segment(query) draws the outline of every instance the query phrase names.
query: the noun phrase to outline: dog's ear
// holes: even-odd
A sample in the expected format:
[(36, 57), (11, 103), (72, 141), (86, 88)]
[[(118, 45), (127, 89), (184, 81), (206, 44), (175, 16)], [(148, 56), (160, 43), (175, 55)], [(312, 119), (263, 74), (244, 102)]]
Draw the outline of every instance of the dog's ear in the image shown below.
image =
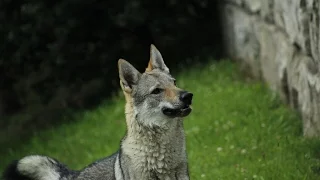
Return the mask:
[(136, 69), (129, 63), (125, 60), (123, 59), (119, 59), (118, 63), (119, 75), (120, 79), (120, 83), (121, 87), (125, 92), (130, 93), (132, 92), (132, 86), (137, 84), (138, 80), (140, 79), (141, 73)]
[(169, 73), (169, 69), (168, 68), (165, 64), (163, 60), (162, 56), (158, 49), (152, 44), (151, 43), (150, 54), (150, 60), (148, 64), (148, 67), (146, 68), (146, 72), (152, 71), (154, 69), (158, 69), (167, 73)]

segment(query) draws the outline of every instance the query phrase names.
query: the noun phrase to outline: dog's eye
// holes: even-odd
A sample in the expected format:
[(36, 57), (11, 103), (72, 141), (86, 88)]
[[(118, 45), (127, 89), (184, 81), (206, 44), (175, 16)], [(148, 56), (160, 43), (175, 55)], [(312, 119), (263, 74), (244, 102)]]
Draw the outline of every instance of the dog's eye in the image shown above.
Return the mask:
[(150, 93), (153, 94), (158, 94), (162, 92), (163, 90), (164, 89), (156, 88)]
[(174, 84), (176, 87), (176, 80), (174, 80)]

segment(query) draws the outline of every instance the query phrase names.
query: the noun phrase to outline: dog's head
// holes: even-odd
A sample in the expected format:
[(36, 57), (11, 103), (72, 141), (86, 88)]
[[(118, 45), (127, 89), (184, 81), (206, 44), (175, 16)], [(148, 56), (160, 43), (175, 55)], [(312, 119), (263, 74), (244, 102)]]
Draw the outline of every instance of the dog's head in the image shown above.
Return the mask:
[(128, 62), (122, 59), (118, 61), (120, 84), (126, 96), (127, 103), (131, 103), (130, 106), (133, 110), (134, 115), (139, 122), (151, 126), (160, 126), (175, 119), (184, 117), (190, 114), (193, 94), (177, 87), (174, 79), (170, 74), (169, 70), (163, 60), (162, 56), (155, 46), (151, 44), (150, 55), (150, 60), (145, 72), (141, 73), (137, 70)]

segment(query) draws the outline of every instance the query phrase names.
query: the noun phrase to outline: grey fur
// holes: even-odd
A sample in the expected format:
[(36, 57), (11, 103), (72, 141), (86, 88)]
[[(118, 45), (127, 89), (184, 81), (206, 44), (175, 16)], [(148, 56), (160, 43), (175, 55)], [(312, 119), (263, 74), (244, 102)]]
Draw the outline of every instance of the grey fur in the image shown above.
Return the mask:
[(119, 151), (104, 159), (99, 160), (79, 171), (73, 171), (55, 160), (45, 156), (27, 156), (8, 167), (3, 176), (3, 180), (18, 180), (22, 179), (43, 180), (130, 180), (189, 180), (187, 158), (183, 125), (183, 117), (187, 116), (191, 111), (190, 107), (192, 94), (182, 90), (175, 86), (175, 79), (169, 74), (169, 70), (165, 64), (159, 51), (151, 44), (150, 55), (150, 61), (146, 72), (142, 73), (138, 72), (131, 64), (124, 60), (119, 60), (118, 65), (119, 71), (120, 83), (126, 99), (126, 115), (127, 133), (122, 140)]
[(166, 73), (169, 73), (169, 69), (168, 68), (165, 64), (164, 62), (161, 54), (154, 45), (151, 45), (150, 52), (150, 60), (153, 66), (152, 70), (153, 69), (158, 69)]

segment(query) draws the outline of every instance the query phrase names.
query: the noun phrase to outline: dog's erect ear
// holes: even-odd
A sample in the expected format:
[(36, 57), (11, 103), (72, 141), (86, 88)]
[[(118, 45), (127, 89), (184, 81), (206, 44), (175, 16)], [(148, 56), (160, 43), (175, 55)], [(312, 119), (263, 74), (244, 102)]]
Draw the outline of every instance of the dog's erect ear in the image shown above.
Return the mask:
[(146, 67), (146, 72), (152, 71), (154, 69), (158, 69), (167, 73), (169, 73), (169, 69), (168, 68), (165, 64), (163, 60), (162, 56), (158, 49), (152, 44), (151, 43), (150, 54), (150, 59), (147, 69)]
[(120, 83), (121, 87), (125, 92), (130, 93), (132, 92), (132, 86), (136, 84), (137, 84), (138, 81), (141, 75), (142, 74), (129, 63), (125, 60), (123, 59), (119, 59), (118, 63), (119, 75), (120, 79)]

